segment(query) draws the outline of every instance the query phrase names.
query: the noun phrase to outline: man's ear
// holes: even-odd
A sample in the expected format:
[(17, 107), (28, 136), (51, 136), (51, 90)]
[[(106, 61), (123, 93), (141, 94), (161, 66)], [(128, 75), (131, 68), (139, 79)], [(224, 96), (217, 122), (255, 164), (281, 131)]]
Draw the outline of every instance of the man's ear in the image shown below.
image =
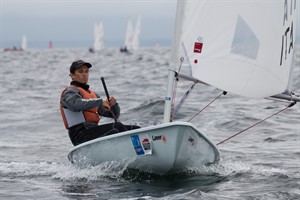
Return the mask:
[(72, 73), (70, 73), (69, 76), (73, 79), (74, 78), (74, 74)]

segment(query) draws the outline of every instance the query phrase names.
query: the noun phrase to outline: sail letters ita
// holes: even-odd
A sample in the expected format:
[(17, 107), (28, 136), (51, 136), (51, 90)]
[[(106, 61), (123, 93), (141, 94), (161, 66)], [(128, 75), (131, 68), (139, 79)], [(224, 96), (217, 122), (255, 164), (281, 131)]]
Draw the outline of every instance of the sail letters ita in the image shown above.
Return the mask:
[(292, 48), (293, 50), (294, 40), (294, 33), (293, 22), (293, 18), (292, 16), (297, 14), (296, 11), (296, 0), (285, 0), (284, 3), (283, 10), (284, 8), (283, 17), (283, 27), (285, 31), (284, 32), (282, 35), (281, 58), (280, 56), (280, 66), (282, 65), (283, 59), (286, 60), (287, 58), (287, 54), (290, 54), (291, 50)]

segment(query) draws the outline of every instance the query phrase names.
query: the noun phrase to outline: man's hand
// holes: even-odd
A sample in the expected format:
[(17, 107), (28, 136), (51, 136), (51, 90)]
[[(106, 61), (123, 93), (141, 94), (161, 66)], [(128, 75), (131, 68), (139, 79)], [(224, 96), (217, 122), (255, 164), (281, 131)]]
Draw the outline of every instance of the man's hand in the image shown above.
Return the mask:
[(114, 106), (117, 102), (116, 101), (116, 100), (112, 95), (107, 102), (108, 102), (110, 107)]
[(110, 105), (110, 104), (107, 100), (102, 102), (102, 107), (105, 109), (109, 111), (111, 106)]

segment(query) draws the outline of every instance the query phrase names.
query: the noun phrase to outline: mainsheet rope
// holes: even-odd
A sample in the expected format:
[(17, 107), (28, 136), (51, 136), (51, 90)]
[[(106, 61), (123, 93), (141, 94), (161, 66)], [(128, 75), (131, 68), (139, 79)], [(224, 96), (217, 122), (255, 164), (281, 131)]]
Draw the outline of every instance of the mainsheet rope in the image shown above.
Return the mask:
[(251, 128), (252, 128), (257, 125), (276, 115), (282, 112), (295, 105), (296, 103), (296, 101), (294, 101), (285, 108), (269, 116), (262, 120), (261, 120), (258, 122), (239, 132), (223, 140), (216, 144), (217, 145), (219, 145), (227, 141), (240, 134)]
[(224, 91), (220, 94), (213, 100), (202, 109), (187, 121), (189, 122), (195, 117), (198, 115), (211, 104), (219, 98), (222, 96), (220, 95), (226, 95), (227, 93), (228, 92)]

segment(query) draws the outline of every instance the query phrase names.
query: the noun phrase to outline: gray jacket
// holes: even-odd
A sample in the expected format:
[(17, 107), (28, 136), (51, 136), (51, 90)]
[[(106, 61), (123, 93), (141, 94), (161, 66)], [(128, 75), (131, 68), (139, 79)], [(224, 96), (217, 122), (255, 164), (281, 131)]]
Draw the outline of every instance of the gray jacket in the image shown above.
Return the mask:
[(98, 107), (98, 114), (103, 117), (106, 117), (113, 118), (112, 111), (117, 118), (118, 118), (120, 114), (120, 108), (118, 104), (116, 104), (112, 107), (110, 112), (102, 108), (102, 105), (103, 101), (98, 94), (95, 95), (99, 98), (89, 99), (83, 99), (83, 97), (81, 93), (77, 88), (73, 87), (67, 87), (63, 92), (61, 99), (61, 103), (63, 108), (66, 108), (74, 112), (78, 112), (90, 109), (96, 107)]

